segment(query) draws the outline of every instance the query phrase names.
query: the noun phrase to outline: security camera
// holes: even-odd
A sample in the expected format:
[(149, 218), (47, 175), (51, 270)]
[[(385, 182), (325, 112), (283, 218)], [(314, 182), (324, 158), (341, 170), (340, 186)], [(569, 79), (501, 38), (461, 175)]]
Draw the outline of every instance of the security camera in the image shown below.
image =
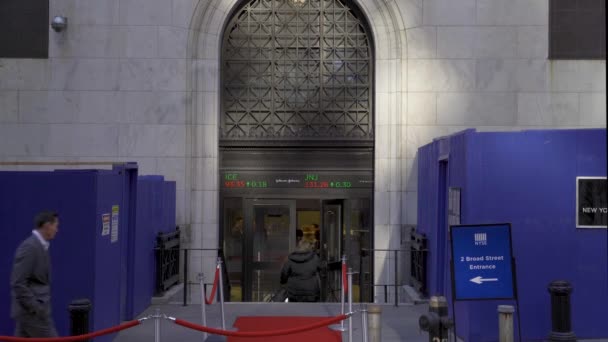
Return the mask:
[(60, 32), (67, 28), (67, 18), (62, 16), (55, 16), (52, 21), (51, 24), (52, 29), (56, 32)]

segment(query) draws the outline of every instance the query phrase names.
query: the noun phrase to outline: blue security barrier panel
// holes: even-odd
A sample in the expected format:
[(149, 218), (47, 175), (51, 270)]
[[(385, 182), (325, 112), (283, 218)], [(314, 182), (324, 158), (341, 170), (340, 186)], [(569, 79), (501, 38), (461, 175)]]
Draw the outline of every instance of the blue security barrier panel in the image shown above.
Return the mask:
[[(515, 318), (515, 332), (521, 331), (521, 341), (541, 341), (547, 338), (551, 330), (551, 303), (547, 285), (556, 280), (565, 280), (571, 283), (572, 329), (579, 339), (608, 339), (608, 325), (604, 313), (608, 302), (608, 231), (606, 227), (606, 181), (607, 170), (606, 129), (578, 129), (574, 130), (540, 130), (513, 132), (479, 132), (468, 130), (435, 140), (418, 150), (418, 233), (426, 236), (428, 249), (426, 274), (429, 294), (444, 295), (450, 303), (450, 312), (456, 316), (456, 333), (466, 342), (489, 342), (498, 340), (498, 325), (497, 306), (504, 304), (518, 306), (521, 319)], [(510, 223), (513, 255), (509, 255), (507, 227), (496, 223)], [(485, 228), (457, 228), (476, 225), (490, 225)], [(514, 259), (514, 268), (509, 272), (510, 258)], [(514, 282), (509, 281), (510, 273), (515, 278)], [(452, 289), (452, 279), (457, 287)]]
[[(59, 170), (51, 172), (0, 172), (0, 264), (0, 335), (13, 335), (14, 323), (10, 316), (10, 275), (16, 247), (32, 233), (34, 215), (43, 210), (53, 210), (59, 213), (59, 231), (49, 250), (52, 264), (52, 295), (53, 317), (60, 335), (67, 335), (69, 331), (69, 320), (68, 305), (73, 299), (89, 298), (93, 305), (90, 315), (90, 330), (99, 330), (120, 324), (124, 320), (132, 319), (149, 305), (154, 290), (154, 251), (155, 237), (158, 232), (175, 229), (175, 183), (166, 181), (161, 177), (137, 177), (137, 164), (128, 163), (114, 166), (112, 170)], [(95, 341), (110, 341), (114, 336), (104, 336)]]
[(133, 288), (132, 309), (131, 316), (137, 316), (149, 306), (155, 291), (156, 263), (155, 249), (157, 233), (166, 233), (176, 229), (175, 205), (176, 201), (176, 183), (167, 181), (161, 176), (140, 176), (138, 180), (137, 193), (137, 214), (134, 250)]
[[(0, 335), (12, 335), (15, 326), (10, 316), (10, 274), (15, 251), (20, 242), (32, 234), (34, 215), (43, 210), (53, 210), (59, 213), (59, 231), (49, 250), (52, 264), (52, 297), (53, 315), (59, 334), (67, 335), (69, 331), (68, 305), (73, 299), (87, 298), (92, 301), (93, 306), (90, 316), (91, 329), (104, 329), (120, 323), (120, 294), (121, 264), (125, 262), (121, 254), (121, 231), (129, 228), (122, 225), (120, 219), (125, 207), (124, 172), (117, 170), (71, 170), (48, 172), (0, 172), (0, 268)], [(110, 341), (112, 336), (99, 338), (99, 341)]]
[(516, 293), (514, 283), (513, 262), (512, 258), (510, 228), (509, 224), (488, 225), (451, 226), (453, 278), (453, 292), (455, 300), (509, 299), (514, 299)]

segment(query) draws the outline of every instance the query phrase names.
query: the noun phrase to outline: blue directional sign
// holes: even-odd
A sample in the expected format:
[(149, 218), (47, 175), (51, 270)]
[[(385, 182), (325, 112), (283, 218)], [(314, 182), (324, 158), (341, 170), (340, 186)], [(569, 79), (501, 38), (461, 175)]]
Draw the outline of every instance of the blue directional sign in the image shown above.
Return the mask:
[(460, 225), (451, 227), (453, 290), (455, 300), (508, 299), (515, 299), (516, 295), (513, 265), (510, 224), (497, 224), (493, 225)]

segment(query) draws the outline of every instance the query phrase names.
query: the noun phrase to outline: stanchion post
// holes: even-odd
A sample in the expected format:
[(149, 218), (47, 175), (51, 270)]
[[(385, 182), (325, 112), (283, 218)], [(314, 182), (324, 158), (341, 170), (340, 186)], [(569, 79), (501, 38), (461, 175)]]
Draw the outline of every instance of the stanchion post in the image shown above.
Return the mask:
[[(204, 273), (199, 273), (198, 275), (200, 287), (201, 299), (201, 320), (202, 326), (207, 326), (206, 311), (206, 296), (204, 282)], [(206, 341), (208, 334), (207, 333), (203, 333), (203, 341)]]
[[(92, 305), (89, 299), (79, 299), (71, 302), (68, 307), (68, 310), (70, 314), (70, 332), (71, 336), (81, 335), (89, 333), (89, 313), (91, 309)], [(87, 342), (90, 340), (82, 340)]]
[(221, 258), (218, 258), (217, 261), (219, 273), (219, 282), (218, 287), (219, 285), (220, 303), (221, 315), (222, 325), (222, 329), (225, 330), (226, 328), (225, 320), (224, 301), (224, 293), (223, 272), (223, 267)]
[(352, 268), (348, 268), (348, 294), (349, 310), (349, 314), (350, 314), (348, 319), (349, 321), (349, 342), (353, 342), (353, 324), (352, 311), (353, 313), (352, 306), (353, 302), (352, 295), (352, 278), (353, 274), (352, 272)]
[(369, 305), (367, 311), (368, 309), (368, 324), (369, 338), (369, 342), (381, 342), (381, 314), (382, 310), (380, 305)]
[(160, 342), (161, 340), (161, 317), (160, 308), (156, 308), (155, 310), (155, 314), (154, 319), (155, 319), (154, 323), (155, 327), (155, 342)]
[(368, 317), (367, 304), (363, 304), (365, 305), (362, 305), (361, 313), (362, 327), (362, 336), (363, 334), (362, 342), (368, 342)]
[(507, 305), (498, 305), (499, 321), (499, 342), (514, 342), (513, 314), (515, 310), (513, 306)]

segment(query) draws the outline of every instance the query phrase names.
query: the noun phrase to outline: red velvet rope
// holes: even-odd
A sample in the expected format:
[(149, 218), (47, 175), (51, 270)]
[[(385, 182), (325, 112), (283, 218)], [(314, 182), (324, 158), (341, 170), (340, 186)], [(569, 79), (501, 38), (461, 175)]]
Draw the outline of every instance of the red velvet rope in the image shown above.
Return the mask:
[(247, 338), (260, 337), (267, 337), (287, 335), (294, 334), (327, 326), (337, 323), (348, 318), (347, 314), (334, 317), (308, 325), (295, 328), (270, 331), (239, 332), (236, 332), (218, 329), (206, 327), (191, 323), (180, 319), (176, 319), (175, 323), (184, 327), (199, 331), (217, 335), (232, 337), (243, 337)]
[(28, 338), (20, 337), (0, 336), (0, 341), (13, 342), (66, 342), (79, 341), (96, 338), (97, 337), (117, 332), (139, 325), (140, 321), (136, 320), (132, 320), (134, 321), (127, 322), (117, 326), (78, 336), (59, 337), (45, 338)]
[(347, 267), (346, 263), (342, 263), (342, 282), (344, 290), (345, 296), (347, 292), (348, 294), (348, 290), (347, 273)]
[(209, 299), (205, 298), (205, 302), (207, 305), (211, 305), (213, 302), (213, 300), (215, 297), (216, 292), (219, 281), (219, 267), (217, 267), (215, 273), (214, 281), (211, 293)]

